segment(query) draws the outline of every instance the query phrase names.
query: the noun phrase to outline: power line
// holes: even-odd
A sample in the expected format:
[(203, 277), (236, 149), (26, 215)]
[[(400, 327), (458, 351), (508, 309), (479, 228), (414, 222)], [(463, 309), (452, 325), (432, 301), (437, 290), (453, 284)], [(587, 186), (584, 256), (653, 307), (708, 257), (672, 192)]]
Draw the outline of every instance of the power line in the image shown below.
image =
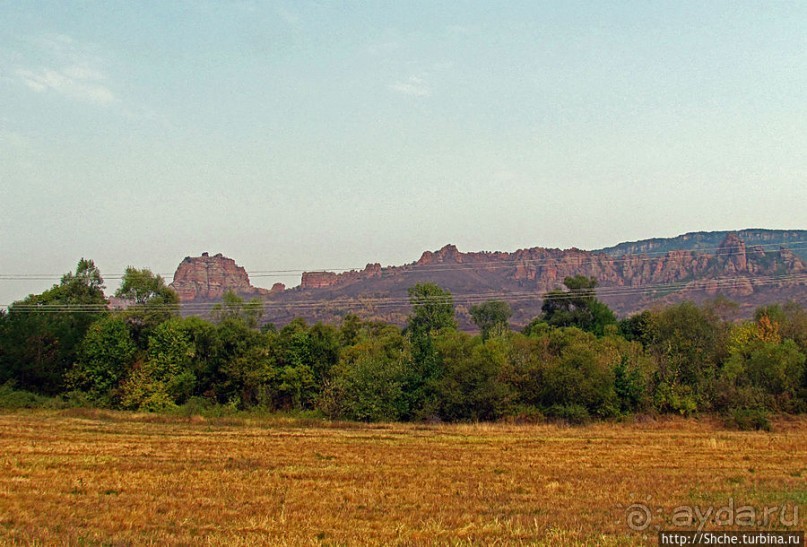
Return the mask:
[[(500, 269), (510, 269), (527, 264), (534, 267), (560, 265), (583, 269), (587, 265), (618, 264), (628, 262), (638, 265), (658, 259), (650, 255), (667, 255), (671, 253), (682, 255), (693, 254), (708, 257), (729, 257), (741, 254), (737, 248), (713, 247), (715, 248), (685, 249), (628, 255), (617, 258), (608, 257), (602, 253), (588, 251), (536, 248), (521, 250), (511, 253), (499, 253), (507, 257), (499, 260), (429, 264), (419, 267), (414, 263), (393, 267), (396, 274), (429, 274), (437, 272), (466, 271), (484, 271)], [(683, 283), (651, 284), (626, 287), (622, 286), (600, 287), (597, 293), (605, 298), (625, 296), (637, 292), (674, 291), (686, 288), (697, 289), (696, 280)], [(301, 309), (308, 307), (335, 306), (346, 305), (337, 300), (318, 299), (313, 301), (281, 302), (264, 301), (264, 305)], [(37, 274), (0, 274), (0, 281), (60, 279), (64, 276), (53, 276)], [(360, 296), (360, 304), (364, 306), (408, 306), (408, 299), (393, 300), (381, 299), (377, 301)], [(500, 298), (512, 301), (537, 297), (535, 292), (524, 294), (500, 292), (491, 292), (484, 295), (487, 299)], [(306, 273), (311, 270), (260, 270), (251, 272), (253, 277), (266, 277), (272, 274)], [(202, 313), (211, 310), (215, 303), (185, 303), (182, 308), (188, 311)], [(757, 248), (764, 252), (766, 247), (786, 247), (778, 242), (753, 246), (743, 254), (753, 254)], [(536, 258), (515, 258), (516, 253), (553, 253), (559, 256), (543, 256)], [(807, 248), (807, 241), (795, 241), (786, 246), (789, 250)], [(710, 279), (701, 281), (717, 289), (722, 288), (726, 281)], [(470, 304), (475, 295), (466, 293), (457, 296)], [(756, 277), (751, 282), (756, 285), (766, 285), (764, 278)], [(342, 269), (320, 270), (325, 271), (361, 272), (355, 268), (350, 270)], [(801, 279), (778, 276), (776, 280), (783, 281)], [(121, 279), (123, 274), (106, 276), (106, 279)], [(96, 309), (87, 311), (96, 312), (107, 308), (105, 304)], [(22, 304), (15, 304), (14, 309), (23, 312)], [(478, 252), (465, 255), (481, 255), (497, 253)], [(348, 300), (350, 306), (356, 307), (356, 300)], [(10, 305), (0, 304), (0, 309), (8, 309)], [(73, 306), (69, 312), (82, 311)], [(58, 309), (51, 306), (50, 311), (58, 313)], [(40, 307), (31, 311), (42, 311)], [(198, 312), (194, 306), (201, 306)], [(705, 253), (711, 250), (716, 254)], [(734, 279), (748, 279), (738, 277)]]
[[(785, 244), (779, 243), (760, 244), (746, 249), (744, 253), (732, 248), (712, 247), (681, 249), (634, 254), (627, 254), (616, 257), (611, 257), (605, 253), (575, 249), (551, 249), (538, 247), (529, 249), (522, 249), (509, 253), (501, 252), (508, 258), (500, 260), (477, 261), (464, 263), (442, 263), (426, 265), (427, 271), (458, 271), (480, 269), (503, 269), (526, 263), (534, 265), (549, 264), (557, 264), (561, 256), (544, 256), (536, 258), (515, 258), (515, 254), (534, 252), (565, 254), (568, 261), (570, 253), (577, 253), (570, 258), (577, 259), (577, 267), (590, 263), (617, 264), (631, 262), (647, 262), (671, 253), (682, 254), (699, 254), (712, 256), (728, 257), (740, 254), (753, 255), (754, 249), (779, 248), (783, 247), (789, 250), (807, 249), (807, 241), (793, 241)], [(251, 278), (308, 273), (330, 272), (334, 273), (361, 272), (365, 267), (351, 268), (322, 268), (275, 270), (256, 270), (246, 273)], [(38, 274), (13, 273), (0, 275), (0, 280), (60, 280), (64, 274)], [(398, 266), (387, 266), (401, 272), (410, 273), (417, 264), (416, 262)], [(102, 276), (106, 280), (120, 280), (126, 275), (121, 272)], [(466, 255), (496, 254), (495, 252), (480, 252), (460, 253)], [(165, 278), (173, 278), (174, 273), (154, 273)]]
[[(685, 281), (669, 283), (653, 283), (641, 285), (600, 287), (593, 291), (598, 298), (617, 298), (641, 293), (713, 290), (739, 288), (750, 282), (752, 286), (757, 287), (781, 283), (799, 284), (807, 282), (807, 274), (793, 274), (789, 275), (763, 276), (752, 278), (736, 276)], [(384, 308), (410, 306), (409, 297), (359, 296), (353, 298), (341, 297), (330, 299), (313, 299), (294, 301), (283, 301), (261, 300), (263, 309), (287, 310), (291, 311), (317, 309)], [(523, 292), (486, 291), (488, 292), (459, 293), (448, 296), (424, 297), (426, 303), (444, 303), (467, 304), (480, 303), (491, 300), (502, 300), (514, 302), (542, 299), (546, 293), (537, 291)], [(111, 308), (106, 304), (14, 304), (9, 311), (27, 313), (99, 313)], [(225, 309), (220, 302), (190, 302), (178, 305), (154, 305), (146, 307), (149, 311), (160, 312), (168, 312), (180, 310), (190, 313), (208, 313), (219, 307)], [(569, 291), (555, 296), (560, 299), (579, 297), (579, 293)]]

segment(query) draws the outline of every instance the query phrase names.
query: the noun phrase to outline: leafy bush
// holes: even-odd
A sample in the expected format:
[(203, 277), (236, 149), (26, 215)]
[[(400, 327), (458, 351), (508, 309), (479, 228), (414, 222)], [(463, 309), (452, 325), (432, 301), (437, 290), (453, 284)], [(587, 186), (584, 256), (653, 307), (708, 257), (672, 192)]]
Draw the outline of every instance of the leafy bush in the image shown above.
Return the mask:
[(481, 344), (476, 343), (481, 339), (463, 333), (447, 332), (441, 334), (437, 339), (436, 344), (443, 366), (442, 376), (435, 382), (439, 407), (438, 414), (441, 419), (452, 421), (464, 421), (495, 420), (502, 416), (513, 396), (510, 385), (502, 380), (502, 372), (506, 366), (508, 347), (508, 342), (500, 338), (491, 338)]
[(400, 361), (389, 361), (368, 355), (354, 362), (338, 366), (332, 382), (325, 390), (319, 404), (320, 410), (330, 417), (369, 422), (386, 421), (395, 421), (401, 419), (407, 412), (407, 402), (403, 388), (406, 377), (406, 365)]
[(47, 406), (52, 400), (47, 397), (41, 396), (31, 392), (20, 390), (15, 390), (11, 383), (0, 385), (0, 408), (9, 409), (34, 408), (41, 408)]
[(552, 418), (564, 421), (572, 425), (581, 425), (589, 423), (591, 419), (591, 417), (587, 409), (583, 406), (577, 404), (557, 405), (550, 406), (546, 411), (546, 415)]
[(595, 336), (573, 327), (558, 329), (549, 336), (550, 348), (558, 356), (549, 360), (543, 370), (543, 383), (540, 396), (542, 405), (551, 407), (557, 405), (578, 405), (584, 407), (590, 413), (603, 418), (616, 416), (619, 412), (619, 401), (615, 388), (615, 376), (613, 368), (603, 359), (602, 344)]
[(725, 421), (727, 426), (736, 428), (745, 431), (756, 430), (771, 431), (772, 427), (767, 412), (759, 409), (744, 409), (733, 409), (728, 414)]
[(92, 324), (79, 347), (77, 361), (67, 375), (67, 384), (75, 390), (85, 392), (90, 400), (95, 400), (99, 406), (110, 406), (110, 393), (119, 383), (133, 363), (136, 351), (136, 347), (125, 322), (121, 317), (109, 316), (101, 319)]
[(209, 399), (202, 397), (190, 397), (185, 403), (177, 407), (174, 412), (178, 415), (183, 416), (190, 416), (207, 414), (214, 405), (214, 402)]
[(697, 400), (693, 394), (691, 386), (685, 385), (672, 385), (666, 382), (661, 382), (656, 387), (654, 395), (654, 407), (660, 412), (669, 412), (678, 413), (685, 416), (690, 416), (698, 410)]

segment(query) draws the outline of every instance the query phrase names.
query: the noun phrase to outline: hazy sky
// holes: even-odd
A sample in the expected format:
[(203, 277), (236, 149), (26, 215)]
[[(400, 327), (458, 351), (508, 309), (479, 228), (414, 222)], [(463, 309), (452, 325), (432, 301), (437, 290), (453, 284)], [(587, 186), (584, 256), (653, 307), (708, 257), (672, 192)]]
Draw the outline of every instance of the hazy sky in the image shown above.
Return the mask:
[[(531, 246), (597, 248), (625, 241), (697, 231), (748, 227), (807, 229), (807, 1), (468, 2), (406, 1), (0, 1), (0, 274), (63, 274), (82, 257), (93, 258), (109, 279), (130, 265), (170, 274), (185, 256), (222, 252), (251, 271), (364, 267), (364, 263), (400, 264), (417, 259), (422, 251), (454, 242), (462, 251), (513, 250)], [(0, 281), (0, 305), (45, 289), (58, 280)], [(254, 278), (256, 285), (300, 282), (296, 275)]]

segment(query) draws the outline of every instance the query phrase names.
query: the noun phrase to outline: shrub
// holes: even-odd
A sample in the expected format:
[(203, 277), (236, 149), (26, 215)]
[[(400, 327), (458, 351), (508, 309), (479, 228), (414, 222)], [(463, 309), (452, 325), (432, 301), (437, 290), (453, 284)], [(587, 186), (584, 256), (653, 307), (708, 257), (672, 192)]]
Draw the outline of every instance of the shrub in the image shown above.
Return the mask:
[(31, 392), (20, 390), (15, 390), (11, 382), (0, 385), (0, 408), (10, 409), (33, 408), (41, 408), (48, 405), (47, 404), (51, 399)]
[(353, 363), (345, 363), (336, 368), (334, 379), (325, 390), (319, 402), (319, 409), (330, 418), (335, 418), (371, 422), (400, 420), (407, 412), (407, 401), (403, 390), (407, 369), (406, 364), (400, 361), (388, 361), (384, 359), (365, 356)]
[(557, 404), (550, 407), (546, 410), (546, 415), (552, 418), (564, 421), (572, 425), (582, 425), (590, 422), (591, 417), (588, 411), (584, 406), (576, 404), (571, 404), (561, 405)]
[(193, 396), (187, 399), (185, 403), (177, 407), (175, 411), (177, 415), (190, 417), (196, 415), (202, 415), (208, 412), (213, 407), (214, 402), (204, 397)]
[(619, 413), (619, 401), (615, 388), (615, 376), (613, 367), (602, 358), (602, 345), (592, 334), (583, 332), (575, 328), (560, 329), (550, 336), (550, 345), (554, 345), (558, 357), (549, 360), (542, 373), (541, 402), (544, 406), (569, 405), (578, 405), (584, 407), (590, 413), (602, 418), (613, 417)]
[(462, 421), (495, 420), (503, 415), (509, 403), (514, 397), (510, 385), (502, 380), (502, 372), (507, 364), (508, 342), (500, 338), (490, 338), (481, 345), (474, 342), (480, 338), (471, 338), (461, 333), (445, 333), (438, 338), (436, 345), (445, 367), (442, 376), (436, 383), (440, 418), (449, 421)]
[(725, 420), (727, 426), (736, 428), (743, 431), (758, 430), (771, 431), (772, 427), (767, 412), (759, 409), (744, 409), (734, 409), (729, 412)]

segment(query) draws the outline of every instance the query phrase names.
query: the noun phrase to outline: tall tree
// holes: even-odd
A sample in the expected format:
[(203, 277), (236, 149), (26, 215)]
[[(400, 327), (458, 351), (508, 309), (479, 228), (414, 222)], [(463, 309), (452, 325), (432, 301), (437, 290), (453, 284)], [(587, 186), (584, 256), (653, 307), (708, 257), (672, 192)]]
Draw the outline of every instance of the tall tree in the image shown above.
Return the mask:
[(131, 335), (123, 318), (112, 314), (97, 321), (91, 325), (80, 345), (76, 362), (67, 375), (68, 386), (85, 392), (93, 402), (102, 406), (110, 406), (113, 402), (112, 393), (133, 363), (137, 348), (132, 340)]
[(698, 408), (709, 409), (712, 402), (710, 392), (721, 356), (723, 352), (721, 336), (722, 329), (721, 320), (705, 308), (700, 307), (691, 302), (683, 302), (663, 309), (653, 320), (654, 328), (654, 338), (648, 349), (658, 362), (658, 381), (656, 387), (656, 405), (659, 410), (666, 411), (670, 410), (687, 413)]
[(604, 334), (606, 325), (616, 324), (616, 317), (607, 305), (597, 299), (595, 291), (598, 285), (596, 278), (578, 275), (573, 277), (566, 277), (563, 282), (567, 290), (553, 290), (546, 294), (542, 306), (543, 319), (550, 325), (558, 327), (573, 326), (600, 336)]
[(103, 291), (104, 285), (100, 272), (92, 260), (82, 258), (78, 263), (75, 272), (66, 273), (59, 284), (38, 295), (30, 295), (24, 300), (12, 304), (9, 308), (4, 327), (0, 332), (0, 346), (4, 348), (0, 355), (0, 383), (13, 380), (18, 387), (45, 394), (55, 394), (63, 388), (64, 375), (76, 359), (77, 350), (89, 327), (99, 316), (106, 313), (106, 302)]
[(469, 311), (473, 322), (480, 328), (483, 340), (487, 340), (492, 335), (502, 333), (507, 331), (509, 327), (508, 322), (512, 314), (512, 310), (507, 302), (498, 300), (492, 300), (484, 303), (472, 306)]
[(149, 338), (146, 360), (132, 369), (130, 375), (121, 385), (121, 401), (124, 407), (141, 410), (151, 411), (167, 409), (185, 401), (194, 391), (196, 380), (192, 367), (196, 348), (190, 332), (185, 326), (183, 319), (173, 318), (158, 325)]
[(442, 373), (439, 358), (434, 345), (434, 338), (439, 332), (455, 330), (457, 325), (454, 316), (453, 298), (450, 292), (433, 283), (422, 283), (409, 288), (408, 292), (412, 310), (406, 330), (410, 340), (413, 366), (405, 388), (411, 399), (407, 407), (414, 413), (424, 416), (437, 414), (437, 404), (436, 383)]
[(221, 302), (215, 305), (212, 310), (212, 315), (214, 320), (219, 323), (226, 320), (231, 320), (242, 321), (250, 328), (257, 328), (264, 311), (263, 307), (263, 303), (260, 298), (256, 297), (247, 302), (233, 291), (228, 289), (224, 294)]
[(167, 286), (162, 276), (153, 274), (148, 268), (139, 269), (129, 266), (125, 271), (120, 288), (116, 291), (115, 296), (122, 298), (131, 300), (138, 304), (142, 305), (150, 303), (155, 304), (175, 304), (179, 301), (176, 294), (171, 288)]
[(408, 293), (412, 311), (408, 321), (408, 330), (413, 333), (433, 333), (442, 329), (455, 329), (457, 325), (454, 316), (454, 309), (453, 298), (450, 292), (433, 283), (421, 283), (409, 288)]
[(176, 292), (168, 286), (160, 275), (156, 275), (146, 268), (140, 269), (129, 266), (125, 271), (120, 288), (115, 292), (116, 297), (128, 300), (134, 304), (127, 308), (124, 314), (128, 325), (136, 342), (141, 349), (145, 349), (148, 344), (149, 337), (157, 326), (171, 318), (179, 315), (179, 298)]

